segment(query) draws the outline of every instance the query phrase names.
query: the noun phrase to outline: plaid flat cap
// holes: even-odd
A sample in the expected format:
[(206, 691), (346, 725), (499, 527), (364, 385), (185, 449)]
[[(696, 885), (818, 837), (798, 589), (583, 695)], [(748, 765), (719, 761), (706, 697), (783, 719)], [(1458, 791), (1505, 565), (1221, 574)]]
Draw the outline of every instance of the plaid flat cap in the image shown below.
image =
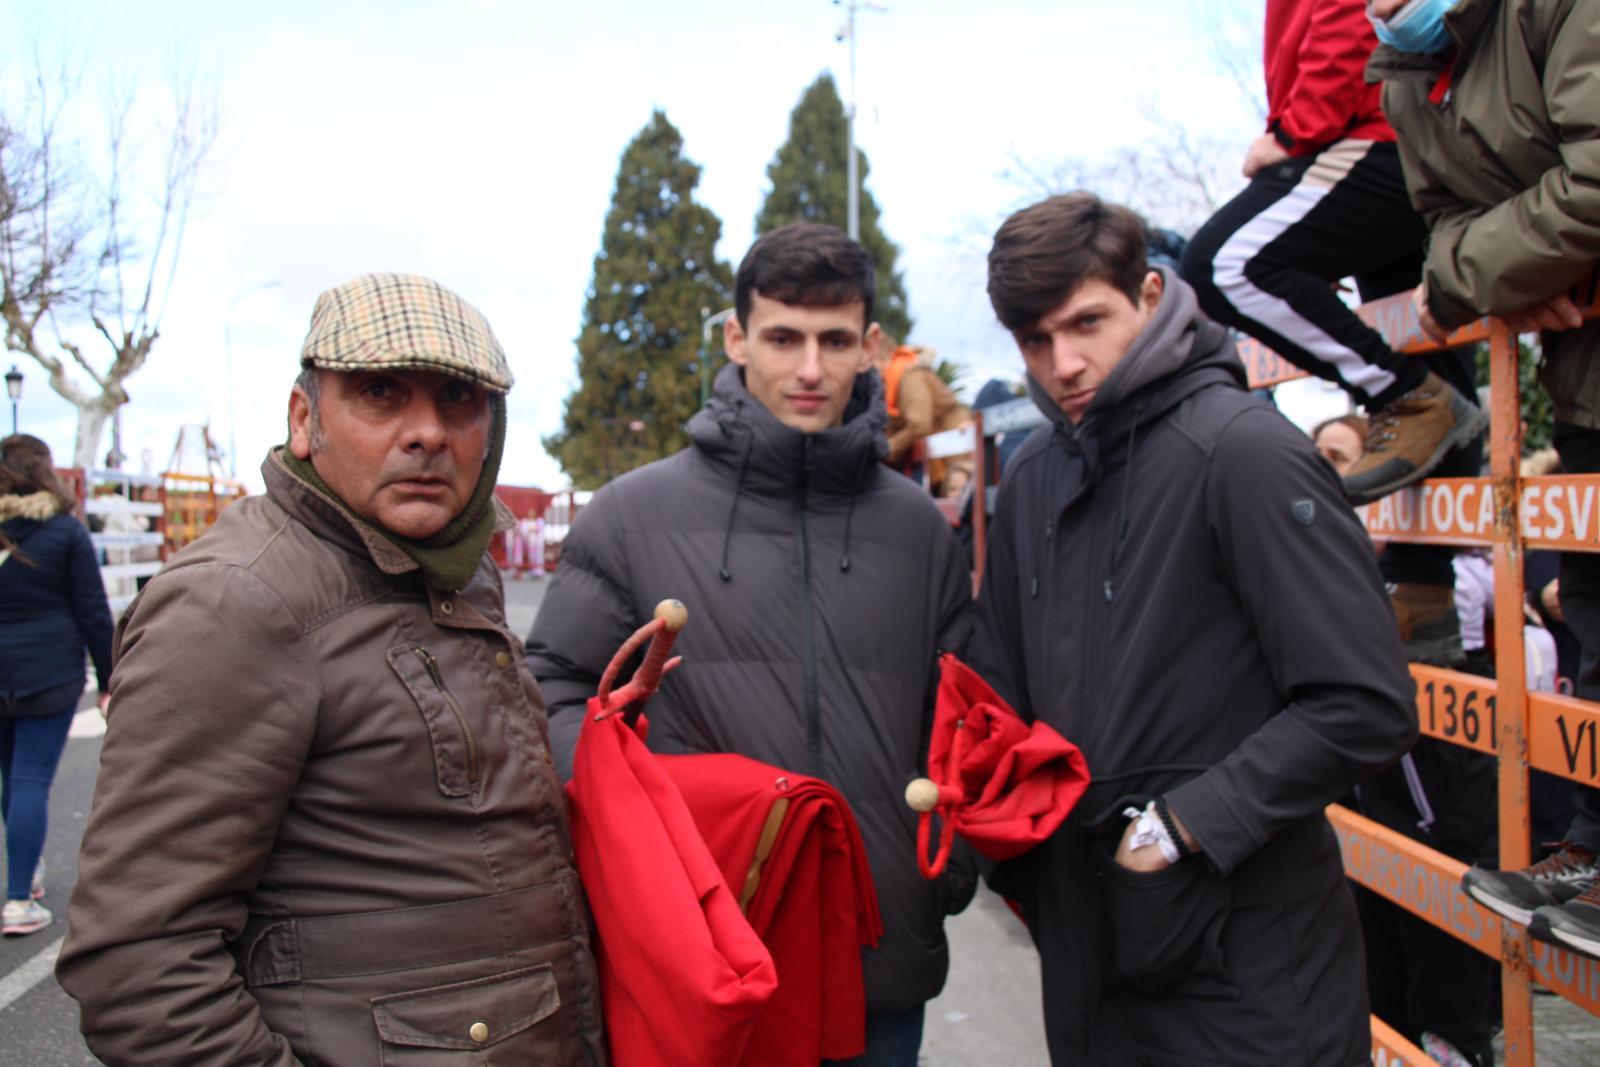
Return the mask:
[(343, 372), (378, 370), (430, 370), (473, 381), (495, 392), (507, 392), (514, 380), (502, 348), (483, 315), (451, 290), (421, 276), (391, 273), (369, 273), (319, 295), (301, 355), (301, 365)]

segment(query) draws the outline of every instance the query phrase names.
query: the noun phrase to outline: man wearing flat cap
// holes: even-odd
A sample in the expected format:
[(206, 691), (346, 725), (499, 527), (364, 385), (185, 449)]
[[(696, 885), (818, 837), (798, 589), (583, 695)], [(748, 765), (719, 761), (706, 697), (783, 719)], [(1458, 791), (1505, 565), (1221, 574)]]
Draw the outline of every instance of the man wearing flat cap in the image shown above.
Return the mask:
[(544, 703), (504, 619), (501, 585), (484, 549), (511, 519), (492, 494), (501, 457), (511, 372), (485, 318), (451, 291), (421, 277), (373, 273), (321, 294), (289, 401), (289, 439), (264, 461), (265, 495), (238, 503), (149, 583), (118, 625), (110, 720), (57, 977), (80, 1004), (87, 1043), (106, 1065), (497, 1063), (603, 1065), (605, 1058), (587, 913), (572, 860), (560, 787), (550, 760)]

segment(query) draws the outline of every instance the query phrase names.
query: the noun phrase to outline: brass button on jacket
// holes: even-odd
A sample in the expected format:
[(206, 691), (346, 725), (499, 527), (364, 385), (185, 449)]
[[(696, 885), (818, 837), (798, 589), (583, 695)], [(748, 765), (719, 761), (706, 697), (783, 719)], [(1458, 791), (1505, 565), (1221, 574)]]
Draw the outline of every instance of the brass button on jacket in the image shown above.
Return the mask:
[(495, 656), (495, 662), (498, 667), (503, 670), (510, 666), (512, 661), (511, 657), (506, 651), (498, 651)]
[(483, 1021), (473, 1022), (469, 1029), (469, 1037), (475, 1042), (481, 1043), (488, 1039), (489, 1033), (489, 1028)]

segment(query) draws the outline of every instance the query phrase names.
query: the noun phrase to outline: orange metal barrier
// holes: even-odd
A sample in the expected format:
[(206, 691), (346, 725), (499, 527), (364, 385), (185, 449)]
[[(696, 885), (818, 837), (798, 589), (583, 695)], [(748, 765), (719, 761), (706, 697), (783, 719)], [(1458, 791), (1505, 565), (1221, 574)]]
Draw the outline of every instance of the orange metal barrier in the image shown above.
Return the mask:
[(1432, 1060), (1420, 1049), (1375, 1016), (1372, 1020), (1373, 1038), (1372, 1067), (1437, 1067), (1436, 1061)]
[(163, 534), (162, 559), (166, 560), (174, 553), (194, 540), (215, 522), (223, 509), (246, 494), (243, 484), (210, 476), (167, 472), (161, 475), (160, 501), (162, 505), (162, 514), (157, 523), (157, 530)]
[[(1460, 545), (1493, 545), (1496, 680), (1414, 665), (1421, 730), (1430, 736), (1498, 756), (1499, 856), (1503, 869), (1520, 869), (1529, 865), (1528, 771), (1530, 766), (1585, 783), (1600, 785), (1600, 704), (1527, 691), (1524, 660), (1522, 555), (1525, 546), (1600, 552), (1600, 475), (1520, 478), (1521, 417), (1516, 339), (1499, 320), (1481, 319), (1452, 333), (1446, 345), (1488, 341), (1491, 380), (1490, 477), (1486, 479), (1436, 479), (1363, 508), (1366, 526), (1376, 538)], [(1536, 1063), (1530, 983), (1535, 979), (1592, 1012), (1600, 1015), (1600, 962), (1531, 941), (1521, 927), (1504, 922), (1466, 897), (1459, 885), (1464, 864), (1336, 806), (1328, 811), (1340, 839), (1347, 875), (1502, 962), (1505, 1065), (1531, 1067)], [(1357, 313), (1400, 351), (1420, 353), (1443, 348), (1423, 335), (1408, 292), (1364, 305)], [(1275, 384), (1305, 375), (1251, 339), (1239, 345), (1253, 387)], [(1374, 1063), (1430, 1062), (1374, 1019)], [(1600, 314), (1598, 304), (1585, 312), (1589, 318)]]

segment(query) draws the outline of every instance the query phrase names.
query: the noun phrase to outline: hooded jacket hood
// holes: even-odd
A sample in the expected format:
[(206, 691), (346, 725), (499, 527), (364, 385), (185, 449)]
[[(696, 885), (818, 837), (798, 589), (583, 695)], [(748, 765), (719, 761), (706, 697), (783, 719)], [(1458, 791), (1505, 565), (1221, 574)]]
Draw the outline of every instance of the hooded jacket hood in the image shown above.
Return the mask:
[(47, 520), (63, 510), (60, 500), (52, 493), (42, 491), (28, 494), (10, 494), (0, 495), (0, 521), (19, 519), (42, 522)]
[(887, 416), (880, 377), (874, 368), (856, 377), (841, 425), (810, 435), (780, 422), (746, 387), (742, 367), (730, 362), (718, 375), (706, 406), (691, 419), (687, 430), (696, 449), (715, 466), (726, 469), (734, 487), (724, 534), (719, 575), (724, 582), (732, 579), (729, 557), (737, 526), (739, 502), (745, 491), (770, 496), (803, 492), (848, 497), (840, 570), (850, 571), (850, 538), (856, 499), (887, 452), (885, 433)]
[[(1044, 415), (1071, 437), (1104, 432), (1103, 427), (1117, 422), (1116, 414), (1132, 399), (1145, 408), (1144, 417), (1155, 417), (1198, 387), (1230, 377), (1242, 387), (1249, 383), (1226, 329), (1202, 315), (1193, 289), (1168, 267), (1156, 266), (1164, 282), (1162, 295), (1154, 314), (1101, 385), (1080, 424), (1075, 426), (1030, 374), (1027, 379), (1029, 394)], [(1168, 380), (1189, 371), (1206, 373), (1172, 391)]]
[(781, 422), (748, 391), (741, 366), (729, 362), (717, 375), (709, 402), (689, 420), (687, 430), (695, 447), (713, 463), (734, 469), (738, 487), (761, 493), (792, 492), (805, 474), (805, 447), (809, 438), (811, 450), (810, 488), (824, 492), (853, 494), (859, 491), (872, 468), (886, 453), (885, 429), (887, 422), (881, 379), (875, 369), (857, 375), (840, 426), (809, 435)]
[(1134, 462), (1139, 426), (1153, 423), (1182, 401), (1202, 389), (1221, 383), (1247, 389), (1248, 377), (1228, 330), (1203, 316), (1192, 288), (1166, 267), (1157, 267), (1165, 283), (1161, 299), (1153, 316), (1106, 379), (1080, 423), (1075, 426), (1031, 375), (1026, 379), (1030, 395), (1054, 428), (1047, 438), (1040, 430), (1038, 442), (1017, 457), (1037, 449), (1047, 450), (1049, 464), (1064, 462), (1069, 467), (1045, 483), (1062, 495), (1051, 503), (1058, 511), (1067, 508), (1114, 466)]

